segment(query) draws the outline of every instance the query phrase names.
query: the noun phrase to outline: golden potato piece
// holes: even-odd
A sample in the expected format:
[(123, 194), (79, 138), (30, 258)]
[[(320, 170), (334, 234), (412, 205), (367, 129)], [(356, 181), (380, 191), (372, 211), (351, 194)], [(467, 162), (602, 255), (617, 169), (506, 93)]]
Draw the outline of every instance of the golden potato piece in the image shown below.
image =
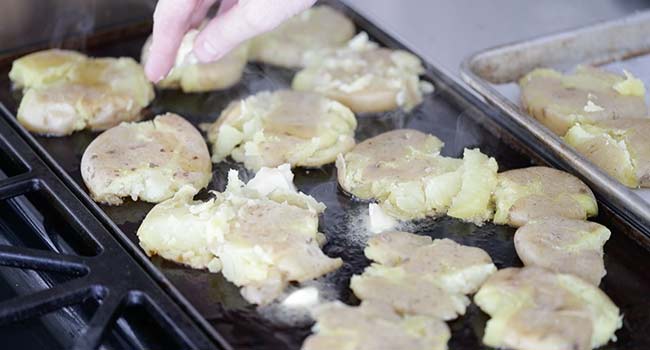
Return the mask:
[(497, 184), (497, 176), (498, 166), (495, 159), (487, 156), (476, 149), (464, 149), (463, 164), (459, 170), (460, 187), (457, 194), (454, 196), (448, 211), (447, 215), (480, 225), (484, 222), (492, 218), (494, 211), (494, 206), (492, 202), (492, 195)]
[(443, 144), (437, 137), (406, 128), (384, 133), (361, 142), (349, 152), (338, 158), (336, 163), (339, 183), (344, 190), (362, 199), (377, 199), (382, 209), (389, 215), (404, 220), (446, 214), (479, 224), (492, 217), (493, 208), (491, 197), (496, 181), (497, 164), (495, 160), (484, 155), (478, 150), (465, 150), (463, 160), (439, 156)]
[(650, 119), (618, 119), (614, 120), (599, 122), (592, 125), (577, 124), (570, 129), (564, 137), (565, 141), (611, 176), (615, 178), (628, 187), (650, 187), (650, 141), (648, 137), (650, 133)]
[(273, 30), (251, 39), (250, 60), (257, 61), (289, 68), (300, 68), (304, 66), (303, 56), (307, 51), (338, 47), (343, 45), (355, 35), (355, 27), (352, 21), (343, 14), (329, 6), (322, 5), (313, 7), (289, 19)]
[(580, 220), (568, 219), (560, 217), (550, 217), (530, 221), (516, 231), (514, 238), (515, 247), (519, 257), (526, 266), (539, 266), (555, 272), (573, 274), (594, 285), (598, 285), (606, 273), (603, 258), (603, 246), (609, 238), (611, 233), (606, 227), (596, 223)]
[(272, 167), (287, 163), (293, 166), (316, 167), (333, 162), (338, 154), (346, 152), (354, 146), (354, 133), (357, 123), (355, 116), (348, 108), (337, 102), (314, 93), (285, 90), (272, 92), (262, 92), (240, 101), (232, 102), (221, 114), (218, 120), (211, 125), (208, 131), (208, 139), (213, 145), (213, 161), (219, 162), (229, 155), (234, 159), (243, 163), (249, 169), (257, 170), (263, 167)]
[(464, 294), (448, 292), (434, 280), (427, 279), (405, 271), (400, 267), (391, 267), (378, 264), (373, 264), (364, 270), (363, 274), (351, 277), (350, 287), (358, 299), (363, 300), (389, 304), (394, 310), (401, 314), (416, 315), (422, 315), (444, 320), (452, 320), (465, 313), (470, 301)]
[(84, 85), (65, 82), (51, 85), (46, 88), (36, 88), (26, 90), (21, 101), (17, 116), (18, 121), (28, 130), (35, 133), (52, 136), (62, 136), (70, 134), (75, 131), (86, 129), (97, 130), (104, 130), (122, 122), (136, 121), (141, 118), (140, 109), (136, 107), (132, 98), (124, 94), (116, 94), (105, 86)]
[(77, 52), (57, 50), (46, 50), (29, 55), (15, 61), (10, 76), (16, 85), (24, 87), (24, 95), (19, 106), (17, 116), (19, 122), (27, 129), (33, 132), (53, 136), (64, 136), (81, 129), (104, 130), (125, 121), (134, 121), (139, 119), (141, 109), (147, 106), (154, 97), (153, 88), (146, 78), (142, 67), (130, 58), (104, 58), (90, 59)]
[(637, 82), (630, 76), (624, 77), (592, 67), (579, 66), (573, 74), (563, 75), (556, 71), (548, 69), (537, 69), (529, 73), (520, 80), (522, 102), (528, 113), (557, 134), (564, 135), (570, 127), (577, 123), (590, 124), (600, 121), (623, 118), (640, 118), (648, 115), (648, 111), (645, 101), (643, 85), (639, 87)]
[(183, 185), (191, 185), (198, 190), (206, 186), (211, 178), (211, 164), (208, 149), (200, 133), (188, 122), (180, 116), (168, 113), (157, 117), (151, 121), (136, 123), (124, 123), (108, 130), (97, 137), (86, 149), (81, 160), (81, 175), (94, 200), (105, 204), (118, 205), (122, 203), (124, 197), (156, 203), (171, 198)]
[(55, 49), (51, 49), (32, 53), (14, 61), (9, 76), (15, 87), (22, 88), (38, 88), (64, 79), (72, 68), (86, 60), (86, 56), (78, 52), (74, 51)]
[(496, 212), (494, 216), (494, 222), (498, 224), (506, 224), (516, 227), (521, 226), (534, 219), (551, 216), (555, 216), (582, 220), (597, 214), (598, 210), (597, 203), (591, 190), (580, 180), (571, 174), (551, 168), (538, 166), (507, 171), (498, 174), (498, 184), (494, 194), (494, 198), (496, 205)]
[(469, 300), (465, 295), (475, 292), (490, 274), (497, 271), (488, 254), (478, 248), (460, 245), (449, 239), (433, 239), (404, 232), (386, 232), (371, 238), (365, 251), (366, 256), (376, 262), (364, 270), (363, 274), (352, 276), (350, 287), (359, 299), (389, 304), (399, 313), (413, 315), (424, 315), (449, 320), (465, 313)]
[[(168, 89), (180, 89), (184, 92), (201, 92), (225, 89), (230, 87), (239, 82), (242, 76), (247, 62), (248, 54), (248, 43), (242, 44), (217, 61), (206, 63), (199, 63), (197, 59), (192, 52), (194, 41), (199, 32), (196, 28), (187, 32), (183, 38), (177, 54), (174, 66), (165, 78), (156, 83), (157, 87)], [(152, 38), (150, 36), (142, 47), (141, 61), (144, 66), (148, 58)]]
[(429, 236), (425, 236), (399, 231), (388, 232), (371, 237), (367, 242), (367, 246), (364, 250), (364, 254), (371, 260), (383, 265), (392, 266), (398, 265), (409, 259), (418, 248), (432, 244), (433, 240)]
[(451, 335), (448, 326), (442, 321), (434, 318), (422, 316), (400, 316), (385, 304), (364, 301), (361, 305), (356, 307), (348, 306), (338, 302), (324, 305), (315, 312), (317, 323), (314, 329), (315, 333), (307, 338), (300, 349), (305, 350), (387, 350), (398, 349), (421, 350), (446, 350), (448, 341)]
[(226, 279), (240, 287), (243, 297), (250, 302), (260, 304), (268, 303), (280, 295), (290, 281), (301, 282), (321, 276), (339, 267), (342, 263), (341, 259), (328, 258), (319, 248), (325, 243), (325, 236), (318, 232), (318, 216), (326, 207), (309, 196), (298, 192), (292, 182), (293, 176), (287, 164), (276, 168), (263, 168), (246, 184), (239, 180), (237, 171), (231, 170), (228, 175), (228, 184), (225, 191), (206, 201), (193, 201), (194, 187), (185, 186), (172, 198), (155, 206), (149, 213), (138, 230), (140, 245), (148, 255), (157, 254), (165, 258), (197, 268), (207, 268), (212, 272), (221, 271)]
[[(399, 129), (384, 133), (368, 139), (358, 144), (350, 151), (337, 159), (338, 181), (342, 188), (348, 192), (362, 199), (386, 199), (390, 193), (390, 187), (399, 181), (403, 182), (419, 180), (427, 173), (439, 169), (439, 152), (444, 144), (437, 137), (410, 129)], [(456, 169), (460, 163), (450, 159), (450, 165), (440, 164), (444, 168)]]
[(334, 50), (323, 50), (311, 53), (307, 56), (305, 68), (296, 74), (292, 83), (292, 87), (297, 90), (314, 91), (325, 95), (344, 104), (356, 113), (390, 111), (399, 107), (409, 110), (418, 105), (422, 100), (422, 93), (432, 91), (432, 87), (429, 83), (420, 82), (419, 75), (425, 72), (419, 59), (415, 56), (405, 51), (380, 48), (374, 43), (368, 41), (367, 34), (361, 33), (351, 40), (345, 47)]
[(425, 193), (427, 180), (436, 181), (453, 181), (454, 179), (444, 175), (459, 168), (462, 161), (451, 158), (440, 157), (439, 153), (444, 143), (434, 136), (410, 129), (401, 129), (387, 132), (366, 140), (358, 144), (349, 152), (338, 157), (336, 162), (338, 181), (344, 190), (362, 199), (376, 199), (380, 201), (391, 202), (390, 207), (383, 208), (391, 215), (406, 219), (444, 213), (449, 204), (441, 198), (450, 187), (433, 188), (429, 190), (435, 197), (428, 201)]
[(198, 210), (192, 211), (188, 210), (188, 205), (193, 204), (193, 197), (199, 191), (192, 186), (187, 185), (180, 188), (173, 197), (156, 205), (146, 216), (137, 232), (140, 245), (148, 256), (158, 255), (166, 259), (170, 260), (199, 269), (207, 268), (217, 271), (221, 270), (221, 262), (212, 252), (210, 248), (215, 244), (216, 236), (207, 234), (211, 223), (214, 219), (207, 215), (199, 215), (203, 212), (208, 212), (216, 205), (214, 201), (210, 201)]
[(614, 332), (622, 326), (622, 318), (617, 307), (613, 303), (601, 290), (577, 277), (568, 274), (554, 273), (538, 267), (503, 269), (492, 275), (477, 292), (474, 298), (475, 303), (492, 318), (487, 323), (483, 340), (486, 345), (497, 348), (522, 349), (585, 350), (601, 346), (615, 338)]

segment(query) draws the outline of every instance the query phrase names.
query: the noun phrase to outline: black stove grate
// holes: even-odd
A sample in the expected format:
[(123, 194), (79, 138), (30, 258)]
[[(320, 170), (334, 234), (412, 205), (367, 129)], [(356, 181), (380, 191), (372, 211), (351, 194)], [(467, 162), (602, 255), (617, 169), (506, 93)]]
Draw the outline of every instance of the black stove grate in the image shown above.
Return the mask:
[(5, 349), (100, 349), (129, 348), (140, 349), (183, 348), (211, 349), (217, 347), (167, 295), (128, 254), (102, 225), (14, 131), (4, 118), (0, 118), (0, 335)]

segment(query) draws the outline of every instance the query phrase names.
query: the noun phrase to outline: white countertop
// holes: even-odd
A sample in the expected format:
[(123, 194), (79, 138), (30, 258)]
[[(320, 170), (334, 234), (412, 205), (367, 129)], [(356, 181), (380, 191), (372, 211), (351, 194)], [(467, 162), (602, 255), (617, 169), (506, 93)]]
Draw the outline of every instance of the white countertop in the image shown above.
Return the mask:
[(459, 80), (459, 66), (464, 58), (474, 52), (490, 47), (577, 27), (604, 20), (618, 18), (640, 10), (650, 9), (650, 1), (644, 0), (545, 0), (541, 1), (525, 0), (342, 0), (347, 4), (362, 14), (402, 42), (413, 51)]

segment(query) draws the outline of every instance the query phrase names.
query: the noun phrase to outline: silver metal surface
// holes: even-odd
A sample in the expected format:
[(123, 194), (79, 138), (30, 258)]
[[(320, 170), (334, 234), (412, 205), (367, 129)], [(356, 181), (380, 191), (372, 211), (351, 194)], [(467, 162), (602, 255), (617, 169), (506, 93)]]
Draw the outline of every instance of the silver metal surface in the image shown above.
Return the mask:
[(476, 90), (490, 102), (500, 109), (517, 124), (526, 130), (553, 153), (567, 162), (588, 184), (599, 195), (604, 203), (621, 215), (635, 223), (638, 228), (650, 235), (650, 204), (642, 199), (638, 191), (627, 188), (601, 170), (565, 143), (556, 135), (520, 108), (516, 94), (516, 81), (524, 74), (534, 68), (542, 66), (563, 69), (574, 66), (579, 63), (603, 64), (640, 56), (650, 53), (650, 11), (624, 18), (570, 31), (486, 50), (471, 56), (464, 61), (461, 68), (461, 74), (466, 83)]
[(590, 24), (601, 21), (619, 18), (650, 7), (650, 0), (546, 0), (542, 1), (520, 0), (362, 0), (345, 0), (344, 2), (372, 21), (429, 62), (442, 69), (455, 79), (460, 80), (460, 62), (471, 53), (497, 45), (526, 39)]

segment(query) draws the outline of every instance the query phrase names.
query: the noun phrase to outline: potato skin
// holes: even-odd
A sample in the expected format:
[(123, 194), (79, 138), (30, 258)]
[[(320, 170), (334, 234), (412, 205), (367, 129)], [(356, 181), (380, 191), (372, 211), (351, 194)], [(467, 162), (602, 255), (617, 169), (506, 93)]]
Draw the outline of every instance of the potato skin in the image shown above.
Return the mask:
[(606, 273), (603, 258), (603, 246), (610, 236), (610, 231), (604, 226), (596, 223), (559, 217), (549, 217), (530, 221), (518, 229), (514, 235), (515, 248), (519, 257), (526, 266), (539, 266), (555, 272), (566, 273), (577, 276), (597, 286)]
[(498, 183), (494, 197), (497, 209), (493, 222), (499, 224), (507, 224), (515, 227), (519, 227), (534, 219), (550, 216), (555, 216), (582, 220), (597, 214), (597, 203), (591, 190), (581, 181), (576, 177), (568, 173), (550, 168), (540, 166), (506, 171), (498, 174)]
[[(522, 104), (529, 114), (551, 130), (561, 136), (565, 134), (569, 128), (577, 123), (591, 124), (599, 121), (623, 118), (639, 118), (648, 116), (648, 109), (642, 96), (623, 95), (613, 88), (616, 84), (624, 81), (624, 77), (592, 67), (579, 66), (575, 73), (565, 75), (550, 69), (537, 69), (529, 73), (520, 80), (521, 96)], [(589, 101), (601, 108), (587, 108)]]
[(349, 306), (337, 301), (320, 306), (314, 312), (317, 323), (313, 329), (315, 333), (308, 337), (302, 345), (301, 350), (331, 350), (335, 349), (344, 350), (382, 350), (392, 349), (427, 350), (446, 350), (448, 340), (452, 336), (446, 323), (440, 319), (423, 316), (405, 316), (397, 313), (384, 304), (365, 301), (358, 306)]
[(622, 325), (622, 317), (618, 308), (603, 291), (581, 279), (572, 275), (552, 272), (541, 267), (503, 268), (491, 275), (474, 296), (474, 302), (492, 318), (487, 322), (483, 339), (483, 343), (494, 348), (587, 350), (601, 346), (615, 338), (615, 333)]
[(124, 123), (101, 134), (89, 145), (82, 156), (81, 165), (82, 177), (94, 200), (106, 204), (117, 205), (122, 203), (124, 197), (156, 203), (172, 197), (184, 185), (191, 185), (198, 190), (206, 186), (211, 178), (211, 163), (207, 146), (200, 133), (189, 122), (177, 115), (169, 113), (157, 117), (153, 120), (139, 123)]
[(313, 7), (291, 18), (273, 30), (251, 39), (250, 54), (251, 60), (288, 68), (300, 68), (304, 66), (303, 57), (306, 51), (342, 46), (355, 35), (355, 24), (343, 14), (329, 6), (322, 5)]
[(360, 300), (379, 302), (390, 305), (399, 313), (411, 315), (421, 315), (448, 320), (453, 319), (463, 314), (469, 301), (465, 295), (474, 293), (480, 286), (496, 269), (489, 255), (480, 248), (461, 245), (449, 239), (433, 239), (406, 232), (393, 231), (379, 234), (370, 239), (364, 252), (366, 256), (375, 262), (366, 268), (361, 275), (354, 275), (350, 281), (350, 288)]
[(400, 108), (408, 111), (422, 102), (427, 84), (420, 81), (419, 76), (425, 71), (419, 58), (406, 51), (381, 48), (375, 43), (368, 41), (367, 34), (361, 32), (344, 47), (333, 50), (324, 50), (313, 52), (307, 55), (305, 68), (295, 75), (291, 87), (296, 90), (317, 92), (336, 100), (347, 106), (355, 113), (375, 113), (388, 111)]
[(12, 68), (9, 73), (9, 77), (16, 88), (37, 88), (59, 81), (65, 77), (73, 67), (86, 60), (86, 56), (76, 51), (54, 49), (33, 52), (16, 60), (12, 64)]
[(48, 136), (64, 136), (83, 129), (104, 130), (125, 121), (135, 121), (140, 119), (140, 111), (149, 104), (154, 97), (153, 87), (144, 75), (143, 68), (131, 58), (89, 58), (78, 52), (52, 49), (34, 53), (14, 61), (10, 77), (16, 86), (24, 88), (24, 94), (18, 109), (17, 120), (29, 131)]
[[(638, 118), (636, 119), (621, 119), (604, 121), (589, 125), (576, 125), (565, 135), (565, 140), (587, 158), (617, 180), (629, 187), (650, 187), (650, 137), (650, 119)], [(588, 134), (589, 140), (579, 136), (584, 133)]]
[(274, 167), (287, 163), (294, 167), (317, 167), (333, 162), (339, 154), (349, 151), (355, 145), (354, 132), (358, 122), (351, 110), (340, 103), (315, 93), (289, 90), (277, 90), (275, 91), (263, 91), (241, 100), (231, 102), (218, 118), (208, 129), (208, 139), (212, 145), (212, 160), (218, 162), (229, 156), (245, 165), (247, 169), (258, 170), (262, 167)]

